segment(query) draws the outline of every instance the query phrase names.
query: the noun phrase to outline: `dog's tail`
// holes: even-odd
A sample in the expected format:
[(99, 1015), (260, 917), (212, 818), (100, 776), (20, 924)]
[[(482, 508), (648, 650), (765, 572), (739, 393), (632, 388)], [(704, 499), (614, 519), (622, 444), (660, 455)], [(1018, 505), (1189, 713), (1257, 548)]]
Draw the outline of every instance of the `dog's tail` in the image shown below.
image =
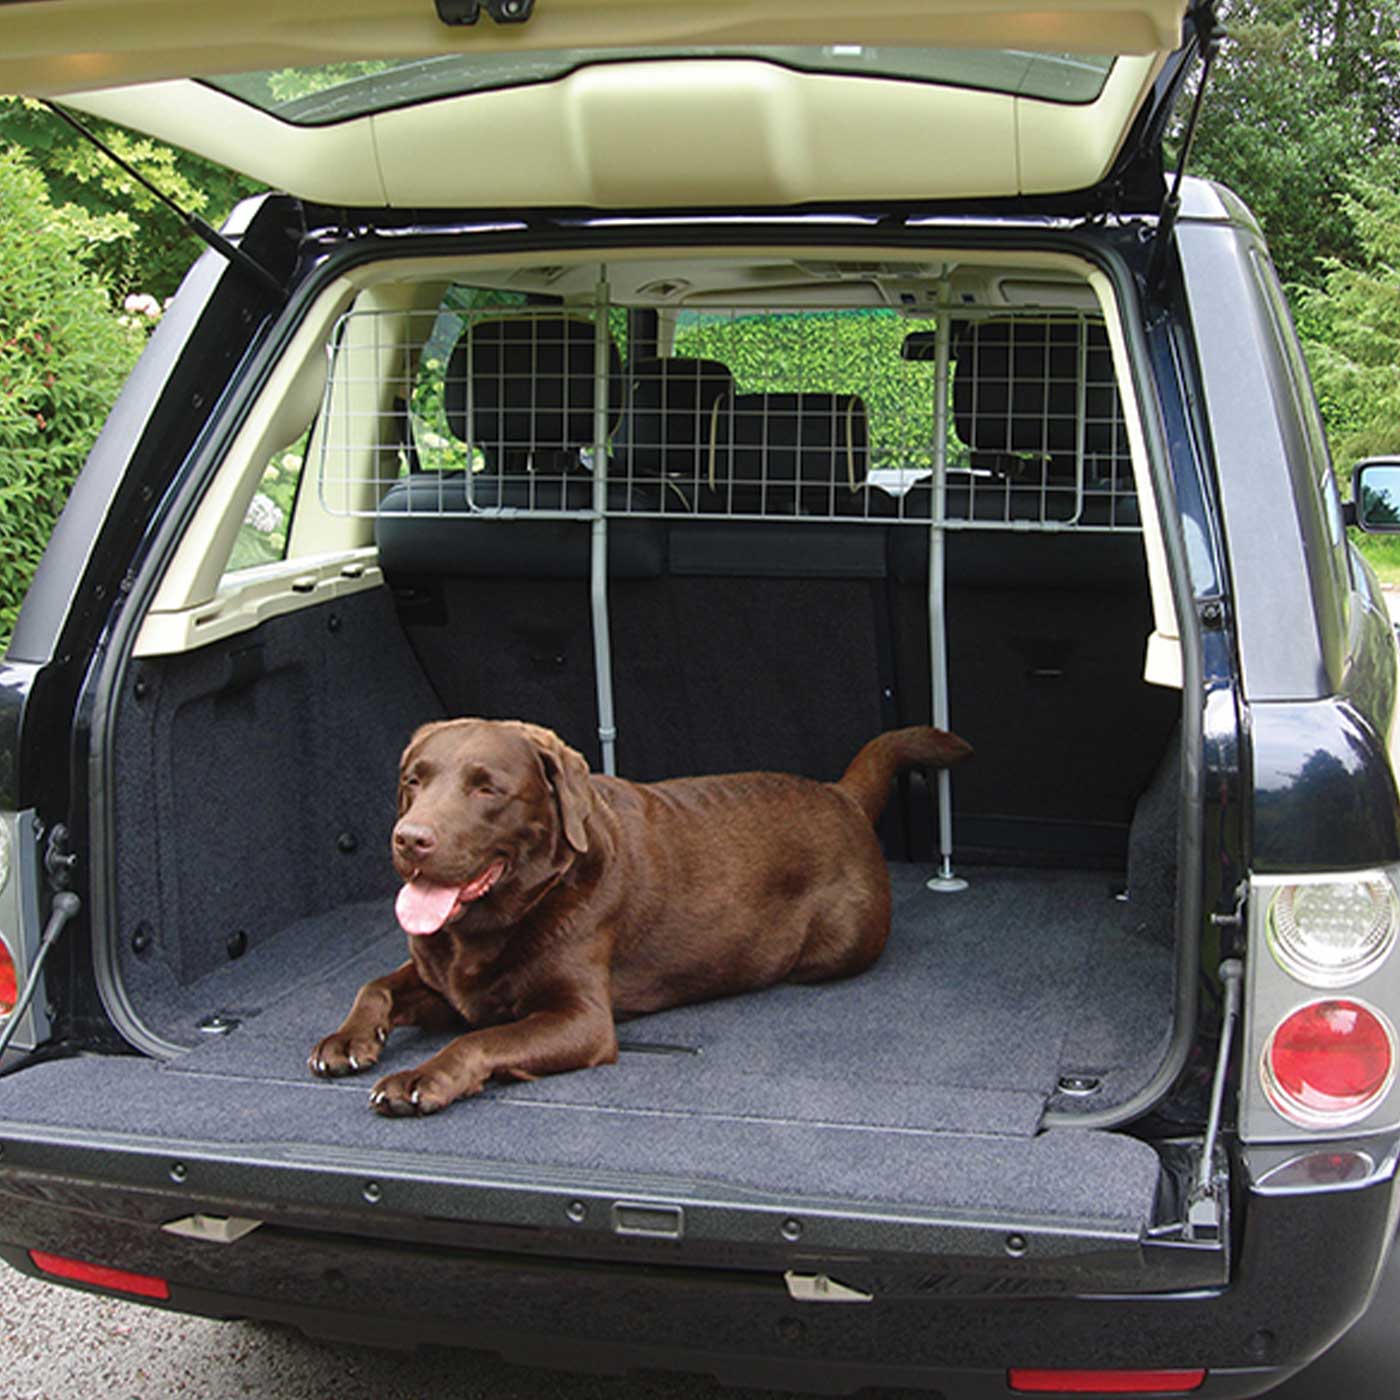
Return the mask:
[(873, 824), (877, 821), (886, 803), (892, 778), (900, 771), (908, 767), (942, 768), (950, 766), (971, 754), (971, 746), (954, 734), (928, 726), (914, 726), (886, 732), (870, 741), (856, 754), (837, 786), (854, 799)]

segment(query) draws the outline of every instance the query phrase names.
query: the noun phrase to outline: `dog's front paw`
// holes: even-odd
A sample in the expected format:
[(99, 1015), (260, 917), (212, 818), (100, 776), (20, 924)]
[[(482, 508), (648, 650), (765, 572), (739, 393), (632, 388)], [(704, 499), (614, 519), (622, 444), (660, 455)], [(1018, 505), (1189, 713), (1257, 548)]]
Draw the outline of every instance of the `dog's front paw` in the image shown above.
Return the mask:
[(413, 1070), (402, 1071), (383, 1077), (374, 1087), (370, 1095), (370, 1105), (378, 1114), (395, 1117), (424, 1116), (438, 1112), (456, 1100), (479, 1091), (481, 1083), (458, 1084), (454, 1082), (444, 1072), (425, 1065)]
[(387, 1037), (385, 1029), (348, 1033), (343, 1030), (321, 1039), (308, 1057), (308, 1066), (315, 1075), (322, 1077), (339, 1077), (363, 1071), (372, 1067), (378, 1062), (383, 1044)]

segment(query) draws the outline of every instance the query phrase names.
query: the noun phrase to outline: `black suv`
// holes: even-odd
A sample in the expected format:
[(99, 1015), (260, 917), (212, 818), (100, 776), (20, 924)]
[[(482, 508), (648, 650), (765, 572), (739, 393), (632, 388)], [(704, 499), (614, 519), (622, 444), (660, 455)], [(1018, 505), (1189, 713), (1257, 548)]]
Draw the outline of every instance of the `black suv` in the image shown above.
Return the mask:
[[(1163, 171), (1162, 132), (1195, 58), (1215, 41), (1209, 3), (891, 4), (586, 5), (582, 0), (328, 4), (180, 8), (69, 2), (0, 8), (0, 90), (25, 89), (185, 144), (286, 190), (242, 205), (171, 304), (73, 491), (0, 668), (0, 934), (15, 972), (0, 1093), (0, 1255), (23, 1271), (211, 1316), (273, 1318), (357, 1341), (449, 1342), (566, 1364), (670, 1366), (828, 1390), (898, 1382), (969, 1397), (1027, 1393), (1256, 1395), (1315, 1356), (1359, 1316), (1386, 1257), (1397, 1204), (1400, 810), (1391, 756), (1397, 644), (1373, 574), (1352, 550), (1300, 351), (1259, 228), (1229, 191)], [(677, 1008), (620, 1025), (618, 1064), (488, 1090), (431, 1118), (380, 1118), (357, 1078), (317, 1079), (306, 1061), (364, 981), (404, 959), (389, 851), (398, 755), (416, 725), (455, 714), (523, 718), (555, 730), (598, 770), (638, 779), (762, 768), (830, 778), (878, 731), (933, 721), (976, 751), (953, 775), (904, 777), (879, 828), (896, 899), (889, 949), (865, 976)], [(1400, 521), (1394, 466), (1364, 472), (1367, 520)], [(436, 1043), (421, 1030), (394, 1037), (380, 1066), (406, 1068)]]

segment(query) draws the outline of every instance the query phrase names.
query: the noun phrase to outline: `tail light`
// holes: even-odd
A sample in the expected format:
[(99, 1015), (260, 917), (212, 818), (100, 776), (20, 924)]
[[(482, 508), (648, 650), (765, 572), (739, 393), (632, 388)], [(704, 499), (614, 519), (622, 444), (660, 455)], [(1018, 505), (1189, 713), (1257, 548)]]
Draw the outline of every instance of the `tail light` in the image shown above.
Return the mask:
[(7, 1019), (13, 1011), (17, 1000), (18, 990), (18, 981), (15, 961), (9, 945), (5, 938), (0, 934), (0, 1021)]
[(1275, 1110), (1292, 1123), (1309, 1128), (1342, 1127), (1363, 1120), (1384, 1099), (1395, 1077), (1396, 1032), (1384, 1014), (1358, 1000), (1333, 999), (1313, 1002), (1291, 1012), (1275, 1028), (1264, 1046), (1261, 1071), (1266, 1095)]
[(1340, 988), (1365, 978), (1385, 960), (1395, 944), (1400, 922), (1400, 902), (1390, 882), (1379, 872), (1344, 880), (1326, 879), (1303, 880), (1281, 886), (1270, 900), (1267, 923), (1268, 943), (1276, 959), (1289, 974), (1306, 984), (1322, 988)]

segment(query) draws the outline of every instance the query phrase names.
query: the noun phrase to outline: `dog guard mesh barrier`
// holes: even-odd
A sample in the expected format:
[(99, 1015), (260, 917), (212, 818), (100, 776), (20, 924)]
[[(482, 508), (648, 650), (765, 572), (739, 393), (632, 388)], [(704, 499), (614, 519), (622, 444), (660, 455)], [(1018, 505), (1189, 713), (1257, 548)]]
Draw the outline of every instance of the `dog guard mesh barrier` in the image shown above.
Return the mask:
[[(912, 316), (882, 305), (705, 305), (666, 310), (660, 337), (669, 353), (658, 356), (656, 340), (630, 334), (636, 323), (601, 287), (594, 306), (528, 305), (510, 295), (454, 288), (435, 312), (349, 311), (335, 327), (314, 460), (320, 502), (333, 515), (588, 521), (591, 527), (591, 580), (600, 737), (607, 771), (615, 768), (607, 583), (608, 522), (622, 518), (849, 523), (922, 528), (930, 532), (929, 603), (934, 724), (948, 726), (943, 570), (945, 533), (960, 530), (1113, 532), (1141, 530), (1126, 427), (1103, 318), (1074, 309), (927, 307)], [(950, 790), (947, 772), (939, 774), (940, 841), (946, 886), (952, 887)]]
[[(1139, 524), (1126, 431), (1103, 322), (1080, 312), (948, 312), (949, 363), (939, 379), (936, 320), (883, 309), (803, 306), (796, 308), (712, 307), (678, 314), (671, 356), (627, 356), (623, 309), (492, 307), (420, 313), (348, 312), (335, 327), (316, 473), (322, 502), (334, 514), (374, 515), (400, 479), (413, 480), (389, 508), (438, 516), (684, 516), (930, 524), (936, 503), (934, 477), (942, 446), (947, 492), (942, 522), (948, 529), (1137, 529)], [(947, 402), (950, 428), (939, 438), (935, 406)], [(601, 476), (609, 488), (596, 503), (591, 488)]]

